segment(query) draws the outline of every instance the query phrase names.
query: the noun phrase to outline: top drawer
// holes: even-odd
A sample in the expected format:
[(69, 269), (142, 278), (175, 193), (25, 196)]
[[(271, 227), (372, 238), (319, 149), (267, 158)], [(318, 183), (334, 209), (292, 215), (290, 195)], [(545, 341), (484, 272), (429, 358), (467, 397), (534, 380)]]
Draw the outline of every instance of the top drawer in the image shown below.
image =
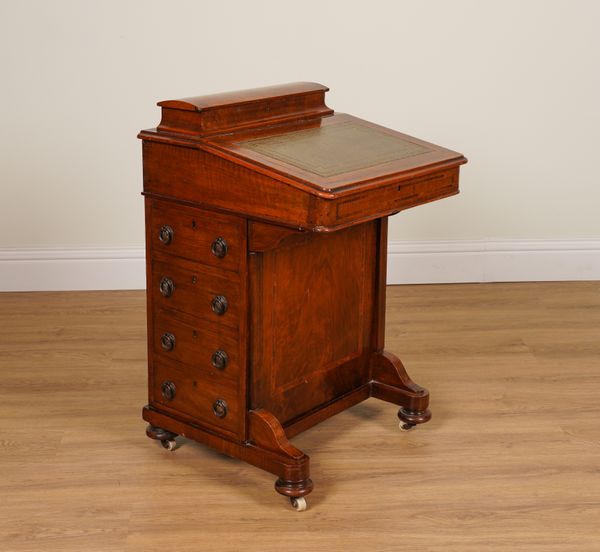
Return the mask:
[(241, 250), (244, 243), (244, 219), (201, 209), (153, 199), (147, 199), (149, 238), (152, 251), (165, 253), (225, 269), (238, 272), (243, 252)]

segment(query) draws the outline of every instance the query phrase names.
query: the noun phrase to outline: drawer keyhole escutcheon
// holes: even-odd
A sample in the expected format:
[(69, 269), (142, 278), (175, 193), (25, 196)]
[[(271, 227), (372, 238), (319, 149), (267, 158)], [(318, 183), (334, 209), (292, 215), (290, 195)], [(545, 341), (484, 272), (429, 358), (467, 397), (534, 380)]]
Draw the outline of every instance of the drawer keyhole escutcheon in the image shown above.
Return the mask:
[(164, 297), (170, 297), (172, 294), (175, 288), (173, 280), (167, 277), (161, 278), (159, 286), (160, 292)]
[(166, 351), (170, 351), (174, 348), (176, 340), (175, 341), (175, 337), (172, 333), (166, 332), (161, 336), (161, 344), (162, 348)]
[(226, 401), (222, 399), (217, 399), (214, 403), (212, 409), (213, 409), (213, 413), (219, 418), (223, 418), (227, 415), (228, 407)]
[(211, 247), (211, 251), (217, 258), (222, 258), (226, 256), (228, 250), (228, 246), (226, 240), (222, 237), (217, 237), (212, 243)]
[(159, 231), (159, 240), (162, 244), (166, 245), (170, 244), (174, 236), (174, 232), (172, 228), (168, 225), (163, 225)]
[(212, 365), (216, 368), (221, 370), (225, 369), (229, 361), (228, 354), (223, 350), (219, 349), (212, 354), (211, 361)]
[(176, 385), (171, 381), (167, 380), (162, 383), (161, 388), (161, 393), (164, 399), (171, 401), (175, 398), (176, 392)]
[(228, 308), (228, 302), (225, 296), (217, 295), (212, 299), (211, 303), (211, 307), (214, 313), (218, 315), (224, 315)]

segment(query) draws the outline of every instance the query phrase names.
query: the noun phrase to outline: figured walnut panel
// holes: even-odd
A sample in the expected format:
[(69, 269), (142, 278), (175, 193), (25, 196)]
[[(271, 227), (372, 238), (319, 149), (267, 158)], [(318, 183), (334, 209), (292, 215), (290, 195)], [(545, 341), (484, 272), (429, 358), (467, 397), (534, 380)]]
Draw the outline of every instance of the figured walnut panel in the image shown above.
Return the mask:
[[(222, 271), (209, 270), (201, 264), (182, 260), (175, 260), (166, 256), (155, 255), (153, 259), (148, 263), (148, 269), (151, 273), (150, 278), (151, 287), (149, 291), (152, 295), (155, 308), (187, 313), (216, 326), (226, 326), (236, 329), (240, 326), (240, 319), (246, 314), (242, 311), (241, 298), (243, 289), (236, 274), (230, 275)], [(224, 296), (229, 304), (225, 314), (216, 314), (211, 307), (211, 301), (218, 295)], [(163, 278), (167, 278), (173, 282), (173, 290), (170, 296), (165, 297), (160, 291), (160, 283)]]
[(403, 210), (449, 196), (457, 194), (459, 190), (458, 185), (458, 167), (444, 171), (440, 171), (399, 184), (392, 184), (381, 188), (377, 194), (367, 193), (356, 194), (339, 201), (335, 205), (335, 222), (331, 220), (331, 224), (343, 224), (362, 216), (370, 210), (377, 213), (386, 214)]
[(144, 192), (149, 195), (170, 198), (233, 212), (241, 216), (248, 215), (268, 220), (278, 221), (289, 226), (310, 226), (311, 196), (263, 175), (219, 157), (195, 148), (173, 146), (145, 140), (143, 147), (144, 157)]
[(376, 223), (368, 223), (330, 234), (311, 234), (310, 239), (254, 255), (251, 271), (253, 304), (258, 306), (253, 313), (252, 336), (254, 348), (252, 363), (254, 407), (263, 407), (274, 413), (283, 423), (358, 387), (368, 381), (368, 368), (364, 354), (369, 348), (373, 313), (374, 267)]
[[(151, 200), (150, 226), (150, 235), (153, 252), (171, 255), (200, 262), (221, 269), (239, 271), (242, 258), (246, 253), (243, 246), (243, 235), (245, 231), (246, 220), (240, 217), (231, 216), (193, 207), (185, 206), (169, 201)], [(215, 240), (220, 237), (224, 239), (227, 245), (227, 251), (224, 256), (219, 257), (212, 253), (211, 248)], [(167, 243), (163, 243), (159, 238), (160, 229), (167, 225), (173, 230), (173, 238)]]
[[(161, 311), (155, 315), (154, 332), (151, 338), (155, 356), (166, 359), (179, 361), (188, 366), (190, 371), (201, 377), (208, 378), (224, 386), (239, 388), (244, 372), (240, 364), (240, 359), (243, 355), (243, 347), (239, 341), (237, 332), (227, 327), (214, 324), (208, 324), (192, 317), (183, 317), (176, 314)], [(215, 368), (211, 363), (212, 355), (217, 349), (227, 352), (228, 360), (226, 367), (222, 369)], [(161, 337), (167, 332), (175, 337), (175, 344), (171, 350), (165, 350), (161, 344)]]
[[(154, 359), (154, 395), (156, 399), (153, 405), (164, 411), (191, 417), (195, 422), (219, 432), (225, 432), (238, 435), (244, 420), (244, 406), (237, 388), (231, 385), (224, 385), (222, 381), (216, 380), (194, 370), (191, 366), (159, 357)], [(227, 403), (227, 414), (222, 418), (217, 417), (213, 411), (213, 405), (219, 398)], [(175, 391), (174, 399), (169, 400), (162, 395), (161, 385), (167, 381), (174, 385)]]

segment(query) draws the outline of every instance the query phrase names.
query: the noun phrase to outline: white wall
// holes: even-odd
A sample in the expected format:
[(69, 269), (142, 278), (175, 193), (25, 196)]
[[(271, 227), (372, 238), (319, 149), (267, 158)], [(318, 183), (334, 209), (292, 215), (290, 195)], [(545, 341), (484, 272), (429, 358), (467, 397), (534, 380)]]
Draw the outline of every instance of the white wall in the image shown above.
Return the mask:
[[(504, 250), (541, 241), (547, 250), (576, 248), (588, 257), (576, 257), (581, 269), (555, 273), (560, 277), (600, 277), (600, 172), (598, 168), (600, 137), (600, 1), (519, 0), (387, 1), (242, 0), (238, 1), (68, 0), (0, 0), (0, 170), (0, 269), (4, 268), (4, 289), (14, 289), (24, 270), (36, 282), (43, 273), (42, 262), (77, 261), (74, 251), (105, 259), (131, 250), (140, 271), (143, 224), (140, 144), (135, 133), (159, 122), (158, 100), (300, 80), (317, 80), (332, 88), (327, 97), (330, 106), (463, 152), (471, 162), (462, 169), (461, 195), (401, 214), (392, 220), (390, 238), (398, 254), (416, 253), (407, 262), (423, 260), (433, 243), (444, 252), (473, 247), (482, 254), (499, 242)], [(428, 256), (422, 273), (411, 276), (414, 281), (432, 281), (432, 269), (443, 281), (445, 272)], [(531, 276), (536, 279), (552, 278), (545, 265)], [(129, 287), (128, 283), (107, 279), (107, 287)], [(475, 275), (451, 276), (447, 280), (479, 279)], [(78, 287), (103, 287), (89, 280)]]

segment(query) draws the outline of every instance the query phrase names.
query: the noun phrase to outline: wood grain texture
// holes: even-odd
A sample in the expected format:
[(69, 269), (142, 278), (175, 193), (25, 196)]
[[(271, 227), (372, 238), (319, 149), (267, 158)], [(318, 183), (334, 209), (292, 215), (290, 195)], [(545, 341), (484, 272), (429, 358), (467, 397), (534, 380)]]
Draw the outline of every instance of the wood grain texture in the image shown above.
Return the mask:
[(272, 476), (239, 460), (230, 459), (202, 445), (178, 438), (182, 446), (172, 454), (146, 438), (138, 407), (146, 399), (146, 333), (144, 292), (0, 293), (0, 469), (3, 477), (0, 504), (0, 547), (8, 552), (149, 552), (167, 549), (276, 552), (293, 549), (340, 551), (397, 551), (401, 547), (421, 552), (597, 552), (600, 539), (600, 425), (600, 282), (410, 286), (388, 287), (386, 347), (400, 352), (413, 377), (431, 390), (435, 415), (431, 422), (408, 434), (396, 432), (395, 406), (370, 398), (292, 439), (292, 445), (310, 454), (312, 478), (318, 479), (309, 510), (297, 515), (272, 489)]
[(331, 114), (333, 111), (325, 105), (324, 98), (327, 87), (317, 83), (299, 82), (247, 90), (236, 91), (205, 96), (163, 101), (157, 104), (162, 107), (162, 118), (157, 130), (161, 131), (199, 135), (205, 135), (217, 132), (260, 125), (273, 125), (300, 119), (304, 120)]
[(157, 128), (140, 131), (138, 137), (143, 140), (144, 172), (144, 193), (148, 198), (176, 200), (246, 216), (251, 219), (320, 232), (329, 232), (392, 214), (396, 212), (458, 193), (458, 167), (468, 161), (462, 154), (346, 114), (336, 114), (324, 104), (324, 97), (327, 87), (314, 83), (293, 83), (288, 85), (202, 97), (160, 102), (163, 118)]
[[(384, 350), (386, 215), (458, 193), (458, 170), (467, 160), (458, 153), (348, 115), (334, 113), (323, 103), (327, 87), (313, 83), (295, 83), (284, 86), (162, 102), (162, 121), (156, 129), (141, 131), (146, 212), (149, 362), (149, 403), (143, 410), (148, 436), (172, 451), (176, 434), (188, 437), (276, 474), (276, 491), (291, 498), (293, 507), (303, 509), (303, 498), (313, 490), (307, 453), (288, 454), (288, 438), (371, 396), (397, 404), (403, 430), (431, 420), (428, 391), (413, 384), (399, 358)], [(237, 376), (237, 386), (214, 371), (206, 373), (208, 358), (216, 369), (220, 366), (213, 358), (228, 358), (228, 350), (235, 350), (229, 374)]]
[[(162, 253), (190, 260), (196, 260), (221, 270), (231, 270), (239, 272), (242, 260), (246, 253), (243, 239), (246, 223), (243, 218), (224, 217), (215, 212), (181, 205), (176, 203), (153, 200), (148, 200), (148, 204), (152, 206), (150, 220), (150, 237), (152, 246), (157, 253)], [(223, 257), (217, 257), (211, 253), (211, 247), (215, 237), (213, 230), (217, 226), (221, 236), (227, 243), (227, 254)], [(167, 244), (160, 243), (159, 232), (161, 227), (167, 224), (171, 226), (173, 233), (172, 241)]]
[(252, 383), (250, 390), (251, 408), (264, 408), (278, 417), (283, 424), (305, 413), (368, 383), (374, 283), (373, 270), (376, 260), (375, 235), (376, 231), (374, 222), (330, 234), (308, 233), (300, 235), (300, 239), (263, 252), (259, 268), (250, 267), (254, 283), (249, 301), (254, 307), (250, 334), (252, 355), (250, 369)]
[[(146, 199), (146, 241), (148, 336), (149, 406), (178, 417), (180, 422), (200, 424), (210, 432), (222, 432), (229, 439), (236, 438), (242, 440), (246, 438), (246, 365), (247, 299), (246, 268), (247, 264), (246, 223), (244, 219), (207, 211), (199, 208)], [(212, 364), (212, 355), (220, 350), (227, 355), (230, 364), (222, 371)], [(214, 248), (216, 240), (223, 240), (227, 248), (221, 257)], [(227, 303), (224, 310), (214, 309), (217, 298)], [(191, 435), (192, 428), (181, 432), (171, 427), (171, 433)], [(219, 405), (225, 408), (220, 414), (214, 410)], [(169, 281), (169, 288), (162, 288), (165, 280)], [(159, 422), (148, 419), (151, 424), (157, 426)], [(171, 389), (165, 395), (164, 386)]]

